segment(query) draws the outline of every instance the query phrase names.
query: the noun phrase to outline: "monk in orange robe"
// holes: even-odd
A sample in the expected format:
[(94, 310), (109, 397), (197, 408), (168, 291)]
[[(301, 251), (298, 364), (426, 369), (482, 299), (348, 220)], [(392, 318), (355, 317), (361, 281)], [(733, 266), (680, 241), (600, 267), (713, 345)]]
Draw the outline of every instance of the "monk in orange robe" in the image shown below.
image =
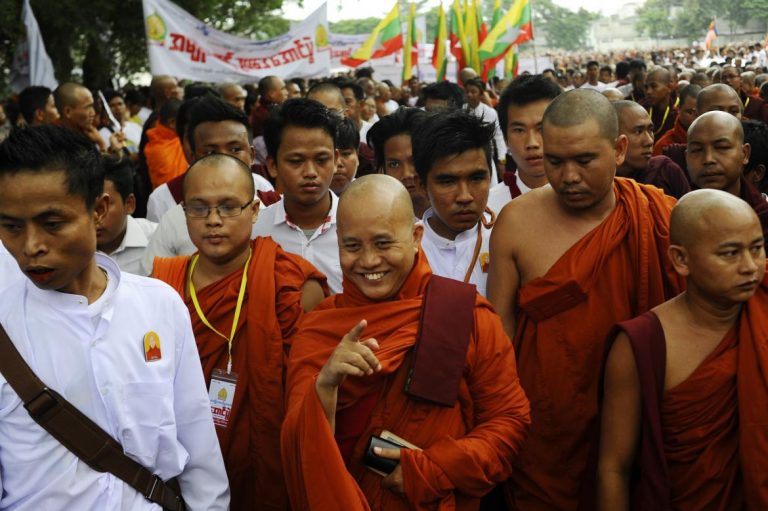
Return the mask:
[(488, 294), (514, 342), (521, 383), (531, 402), (532, 429), (515, 466), (507, 490), (508, 501), (514, 510), (576, 510), (597, 416), (597, 389), (605, 339), (613, 324), (641, 313), (677, 294), (680, 284), (665, 256), (668, 243), (668, 215), (675, 200), (656, 188), (613, 176), (624, 160), (628, 139), (619, 133), (617, 116), (609, 100), (593, 90), (573, 90), (558, 97), (549, 106), (543, 117), (544, 168), (551, 186), (534, 190), (510, 203), (502, 212), (492, 235)]
[(599, 505), (586, 508), (606, 510), (650, 509), (662, 511), (719, 511), (768, 509), (768, 398), (768, 353), (765, 342), (768, 337), (768, 281), (765, 277), (766, 260), (761, 222), (747, 202), (719, 190), (698, 190), (684, 197), (672, 212), (669, 255), (678, 273), (687, 279), (687, 291), (636, 318), (617, 325), (606, 366), (597, 492)]
[[(156, 260), (153, 274), (176, 289), (188, 305), (204, 374), (208, 385), (218, 369), (238, 375), (228, 422), (223, 425), (215, 413), (214, 418), (231, 488), (231, 510), (286, 510), (288, 503), (282, 471), (279, 447), (279, 434), (284, 412), (284, 372), (289, 346), (288, 339), (305, 311), (317, 304), (327, 292), (324, 276), (302, 258), (285, 252), (270, 238), (249, 239), (259, 206), (253, 200), (254, 189), (250, 169), (238, 159), (228, 155), (214, 154), (198, 160), (187, 173), (184, 185), (184, 203), (190, 236), (199, 251), (197, 255)], [(229, 338), (235, 321), (236, 327), (230, 350)], [(242, 305), (238, 311), (241, 292)]]
[(658, 137), (653, 147), (653, 156), (662, 155), (665, 148), (672, 144), (687, 144), (687, 130), (698, 114), (696, 107), (698, 93), (701, 91), (701, 87), (692, 83), (682, 89), (679, 96), (679, 101), (678, 114), (672, 129)]
[[(292, 341), (287, 384), (288, 405), (282, 433), (283, 462), (293, 511), (379, 510), (477, 510), (482, 496), (509, 476), (529, 423), (528, 404), (517, 377), (512, 346), (490, 304), (477, 294), (473, 286), (432, 275), (419, 245), (422, 228), (414, 225), (411, 199), (405, 187), (397, 179), (384, 175), (367, 175), (351, 183), (340, 200), (337, 219), (344, 292), (327, 299), (305, 317)], [(419, 348), (414, 348), (421, 327), (431, 332), (431, 309), (423, 304), (429, 287), (447, 283), (466, 299), (456, 314), (468, 316), (464, 348), (432, 364), (432, 369), (459, 369), (448, 377), (440, 377), (430, 382), (433, 391), (454, 388), (442, 403), (410, 394), (430, 371), (419, 363), (434, 354), (435, 345), (428, 349), (430, 338), (439, 346), (457, 346), (452, 335), (419, 338)], [(367, 468), (364, 459), (368, 442), (374, 435), (385, 436), (384, 429), (418, 448), (375, 450), (373, 458), (398, 464), (384, 477)], [(437, 301), (452, 303), (451, 293), (441, 293)]]
[(176, 116), (182, 101), (171, 99), (161, 107), (157, 124), (147, 131), (148, 141), (144, 149), (144, 153), (153, 189), (182, 174), (187, 170), (188, 164), (179, 135), (175, 131)]

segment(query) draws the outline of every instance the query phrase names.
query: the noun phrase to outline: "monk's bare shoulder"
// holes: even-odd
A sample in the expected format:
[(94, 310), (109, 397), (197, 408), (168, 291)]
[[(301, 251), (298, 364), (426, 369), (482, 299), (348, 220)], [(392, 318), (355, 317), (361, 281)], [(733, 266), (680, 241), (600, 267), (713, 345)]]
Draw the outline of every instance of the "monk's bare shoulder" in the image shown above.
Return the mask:
[[(555, 201), (555, 194), (552, 188), (549, 185), (532, 190), (527, 193), (516, 198), (507, 204), (502, 210), (497, 221), (497, 226), (501, 225), (506, 232), (518, 234), (528, 232), (536, 232), (536, 229), (546, 224), (549, 216), (550, 207)], [(520, 239), (519, 235), (514, 238)]]

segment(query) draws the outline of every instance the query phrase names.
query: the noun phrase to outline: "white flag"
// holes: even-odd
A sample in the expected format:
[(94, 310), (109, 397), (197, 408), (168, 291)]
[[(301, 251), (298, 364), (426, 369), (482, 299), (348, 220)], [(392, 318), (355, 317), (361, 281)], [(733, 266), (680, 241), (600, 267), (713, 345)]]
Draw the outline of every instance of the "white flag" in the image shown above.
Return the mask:
[(215, 83), (228, 82), (251, 83), (267, 75), (274, 75), (284, 78), (325, 76), (330, 72), (330, 52), (326, 2), (302, 22), (292, 27), (288, 33), (266, 41), (256, 41), (231, 35), (212, 28), (168, 0), (143, 0), (143, 5), (151, 71), (155, 74), (166, 74), (178, 77)]
[(45, 86), (53, 90), (58, 86), (52, 63), (45, 49), (44, 43), (40, 33), (38, 24), (35, 18), (28, 0), (24, 0), (22, 10), (22, 19), (26, 29), (27, 37), (25, 42), (19, 45), (14, 58), (14, 76), (11, 83), (12, 90), (18, 93), (26, 87), (32, 85)]

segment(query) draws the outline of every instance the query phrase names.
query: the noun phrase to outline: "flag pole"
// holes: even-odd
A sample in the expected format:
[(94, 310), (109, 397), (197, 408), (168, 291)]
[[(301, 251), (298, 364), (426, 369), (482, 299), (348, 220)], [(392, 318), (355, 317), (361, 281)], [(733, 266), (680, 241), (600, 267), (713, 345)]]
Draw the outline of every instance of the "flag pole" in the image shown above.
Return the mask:
[(534, 70), (535, 74), (539, 74), (538, 69), (538, 63), (536, 47), (536, 42), (534, 28), (533, 29), (534, 23), (534, 0), (529, 0), (530, 4), (531, 16), (531, 21), (532, 33), (535, 36), (531, 38), (534, 60)]

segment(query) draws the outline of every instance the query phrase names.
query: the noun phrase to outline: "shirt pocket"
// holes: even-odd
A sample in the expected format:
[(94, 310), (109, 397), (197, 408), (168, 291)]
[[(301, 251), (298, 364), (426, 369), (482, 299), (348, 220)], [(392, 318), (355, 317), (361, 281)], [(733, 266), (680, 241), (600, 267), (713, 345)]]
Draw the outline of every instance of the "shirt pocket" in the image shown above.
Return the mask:
[(158, 459), (163, 452), (172, 450), (177, 443), (176, 427), (173, 403), (173, 382), (169, 380), (157, 382), (133, 382), (122, 384), (120, 409), (121, 413), (118, 435), (125, 452), (146, 467), (151, 469), (158, 466)]

